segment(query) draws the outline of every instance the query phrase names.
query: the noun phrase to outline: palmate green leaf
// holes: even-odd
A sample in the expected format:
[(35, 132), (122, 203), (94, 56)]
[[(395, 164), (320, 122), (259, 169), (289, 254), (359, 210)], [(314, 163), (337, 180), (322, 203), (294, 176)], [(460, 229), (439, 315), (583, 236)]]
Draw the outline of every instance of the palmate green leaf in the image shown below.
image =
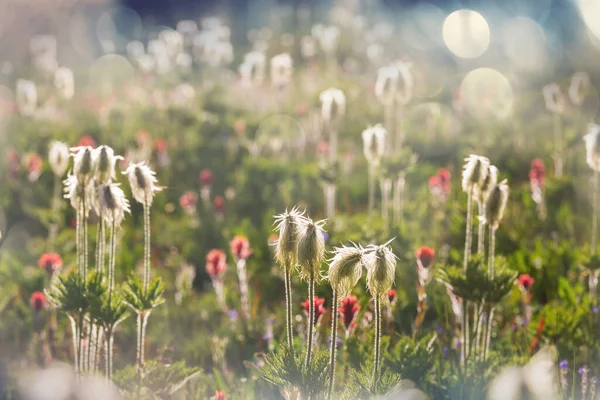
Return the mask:
[(86, 284), (81, 275), (77, 271), (73, 270), (65, 276), (59, 276), (58, 281), (53, 290), (48, 293), (48, 299), (57, 307), (62, 311), (68, 314), (86, 313), (90, 306), (89, 298), (86, 294), (87, 289)]
[(389, 352), (385, 354), (384, 359), (390, 370), (405, 378), (410, 380), (417, 384), (419, 384), (425, 380), (428, 374), (433, 368), (436, 359), (434, 353), (435, 349), (433, 345), (437, 338), (436, 334), (430, 334), (418, 340), (413, 339), (409, 337), (402, 337)]
[(350, 378), (345, 393), (342, 394), (342, 398), (347, 399), (367, 400), (379, 396), (389, 396), (393, 398), (403, 391), (414, 387), (413, 383), (407, 380), (403, 380), (400, 375), (384, 367), (381, 372), (379, 377), (375, 382), (373, 379), (373, 361), (368, 361), (361, 365), (360, 369), (350, 369)]
[(124, 287), (123, 294), (125, 303), (138, 312), (142, 312), (149, 311), (165, 302), (162, 296), (164, 292), (164, 285), (161, 279), (158, 277), (149, 282), (148, 289), (145, 291), (143, 281), (138, 276), (132, 275), (126, 283)]

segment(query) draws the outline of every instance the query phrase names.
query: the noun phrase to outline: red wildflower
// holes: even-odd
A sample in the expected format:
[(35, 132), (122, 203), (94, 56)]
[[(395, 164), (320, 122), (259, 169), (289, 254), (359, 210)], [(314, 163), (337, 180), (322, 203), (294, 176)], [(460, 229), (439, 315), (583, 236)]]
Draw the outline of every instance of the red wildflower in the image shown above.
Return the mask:
[(327, 155), (329, 152), (329, 144), (327, 143), (328, 142), (322, 141), (318, 143), (317, 148), (317, 153), (322, 156)]
[(213, 173), (210, 169), (206, 168), (200, 172), (199, 179), (200, 183), (205, 186), (209, 186), (212, 184), (213, 180)]
[(49, 274), (53, 274), (63, 266), (63, 262), (61, 256), (56, 253), (45, 253), (40, 256), (38, 263), (39, 267), (44, 269)]
[[(313, 304), (314, 306), (314, 322), (316, 326), (319, 322), (321, 317), (322, 317), (326, 310), (324, 306), (325, 299), (317, 297), (319, 296), (314, 296)], [(308, 316), (310, 304), (308, 299), (301, 303), (304, 313)]]
[(525, 291), (529, 291), (533, 285), (535, 281), (535, 279), (528, 274), (524, 274), (519, 277), (519, 286), (521, 289)]
[(394, 289), (390, 289), (388, 292), (388, 297), (390, 304), (394, 305), (397, 299), (397, 291)]
[(217, 249), (213, 249), (207, 254), (206, 259), (206, 270), (209, 275), (212, 279), (217, 279), (221, 277), (225, 272), (227, 268), (226, 261), (226, 256), (224, 252)]
[(46, 298), (44, 294), (44, 293), (37, 291), (39, 292), (34, 292), (31, 296), (30, 301), (31, 305), (36, 312), (39, 312), (46, 308)]
[(95, 148), (96, 146), (96, 142), (94, 138), (90, 135), (83, 135), (85, 136), (81, 137), (79, 141), (76, 145), (76, 147), (85, 146), (89, 146)]
[(339, 315), (342, 321), (347, 332), (350, 332), (353, 324), (358, 313), (361, 307), (357, 303), (357, 296), (350, 295), (341, 301), (339, 312)]
[(213, 395), (213, 400), (226, 400), (226, 397), (224, 391), (222, 391), (216, 390), (214, 396)]
[(37, 180), (41, 174), (43, 165), (43, 161), (41, 156), (36, 153), (28, 153), (25, 157), (24, 161), (28, 172), (28, 179), (32, 182)]
[(138, 145), (138, 147), (143, 148), (145, 148), (151, 145), (151, 136), (149, 132), (145, 130), (140, 130), (136, 135), (136, 141)]
[(166, 139), (162, 139), (160, 138), (155, 140), (155, 148), (159, 153), (163, 153), (167, 152), (168, 148), (168, 143)]
[(445, 168), (440, 168), (434, 176), (430, 177), (428, 181), (430, 188), (431, 192), (436, 192), (447, 196), (450, 194), (451, 188), (451, 173)]
[(221, 196), (216, 196), (213, 202), (213, 205), (215, 212), (221, 213), (224, 211), (225, 203), (225, 199)]
[(268, 243), (270, 246), (275, 245), (279, 237), (277, 234), (271, 234), (268, 239)]
[(187, 191), (180, 197), (179, 202), (181, 206), (185, 211), (189, 211), (194, 209), (196, 207), (197, 199), (198, 197), (196, 193), (192, 191)]
[(230, 243), (231, 252), (238, 260), (242, 259), (246, 260), (252, 253), (248, 239), (244, 236), (238, 235), (233, 238)]
[(544, 163), (541, 159), (537, 158), (531, 162), (531, 168), (529, 172), (529, 178), (532, 185), (544, 186), (545, 180), (545, 167)]
[(416, 252), (417, 262), (418, 260), (419, 265), (423, 267), (423, 268), (427, 268), (432, 264), (435, 254), (435, 250), (432, 248), (425, 246), (421, 246)]

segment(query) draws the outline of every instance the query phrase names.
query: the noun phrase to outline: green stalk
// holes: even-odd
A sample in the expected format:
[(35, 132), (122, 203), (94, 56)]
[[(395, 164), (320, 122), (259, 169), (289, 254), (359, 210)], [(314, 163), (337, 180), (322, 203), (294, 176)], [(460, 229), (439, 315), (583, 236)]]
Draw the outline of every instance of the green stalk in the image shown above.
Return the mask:
[[(473, 192), (471, 188), (468, 193), (467, 217), (466, 226), (466, 230), (465, 245), (463, 266), (466, 273), (467, 272), (469, 259), (471, 253), (472, 241), (472, 219), (473, 197)], [(463, 316), (461, 357), (463, 364), (466, 370), (469, 346), (470, 345), (469, 332), (468, 305), (464, 298), (462, 302)]]
[(334, 386), (335, 382), (335, 372), (337, 341), (338, 300), (338, 294), (334, 289), (333, 294), (333, 301), (331, 319), (332, 319), (331, 338), (330, 360), (329, 381), (328, 394), (327, 399), (331, 400)]
[(374, 367), (373, 384), (373, 388), (374, 388), (378, 380), (380, 368), (380, 360), (381, 356), (380, 353), (381, 331), (381, 300), (379, 295), (374, 297), (375, 305), (375, 325), (376, 333), (375, 331), (374, 354)]
[(110, 236), (109, 262), (109, 269), (108, 273), (109, 283), (108, 289), (109, 293), (109, 304), (111, 304), (112, 295), (114, 290), (115, 280), (114, 276), (115, 274), (115, 264), (116, 242), (116, 228), (114, 220), (111, 225)]
[(308, 336), (307, 350), (305, 364), (306, 369), (308, 370), (310, 366), (312, 355), (312, 350), (314, 338), (314, 325), (315, 321), (314, 304), (314, 288), (315, 284), (314, 279), (314, 273), (315, 272), (311, 271), (309, 281), (309, 306), (308, 327), (308, 331), (307, 338)]
[(88, 219), (85, 213), (86, 206), (85, 199), (85, 195), (83, 196), (82, 205), (83, 233), (82, 232), (83, 248), (83, 275), (84, 281), (87, 281), (88, 257)]
[[(489, 275), (490, 279), (494, 279), (495, 273), (494, 257), (495, 249), (495, 233), (496, 231), (491, 224), (489, 227), (489, 261), (488, 259)], [(485, 343), (484, 348), (484, 361), (487, 357), (488, 353), (491, 339), (491, 335), (493, 316), (493, 308), (490, 308), (489, 317), (487, 321), (487, 326)]]
[(368, 197), (368, 207), (369, 217), (372, 217), (373, 212), (374, 208), (375, 196), (375, 168), (370, 161), (369, 163), (368, 170), (368, 181), (369, 189), (368, 187), (369, 192)]
[(150, 208), (148, 203), (147, 194), (146, 196), (146, 200), (143, 205), (144, 219), (145, 244), (144, 249), (144, 274), (143, 278), (144, 282), (144, 293), (148, 290), (150, 270), (150, 241), (151, 237), (150, 226)]
[(598, 215), (598, 196), (599, 186), (598, 188), (599, 175), (597, 171), (594, 171), (593, 182), (593, 221), (592, 226), (591, 249), (591, 253), (595, 255), (597, 248), (597, 237)]
[[(480, 220), (478, 224), (478, 239), (477, 254), (482, 254), (484, 253), (485, 233), (485, 224)], [(484, 216), (484, 208), (482, 203), (478, 201), (478, 206), (479, 216), (482, 217)]]
[(289, 266), (285, 265), (284, 267), (285, 281), (286, 307), (286, 327), (288, 348), (290, 352), (290, 356), (293, 363), (294, 360), (293, 337), (292, 317), (291, 280), (291, 272)]

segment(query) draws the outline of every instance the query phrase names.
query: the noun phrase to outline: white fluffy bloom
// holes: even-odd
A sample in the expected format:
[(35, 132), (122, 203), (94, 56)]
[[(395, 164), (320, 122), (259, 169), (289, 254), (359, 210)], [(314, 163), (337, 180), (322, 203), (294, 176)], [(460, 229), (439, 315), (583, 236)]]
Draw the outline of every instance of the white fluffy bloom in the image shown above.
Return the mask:
[(66, 67), (60, 67), (55, 71), (54, 78), (54, 84), (57, 91), (62, 98), (67, 99), (71, 99), (74, 95), (75, 89), (74, 78), (72, 70)]
[(83, 182), (90, 182), (94, 178), (95, 158), (95, 153), (92, 147), (88, 146), (72, 147), (71, 150), (71, 154), (74, 159), (74, 165), (73, 172), (77, 179)]
[(64, 197), (69, 200), (72, 207), (79, 212), (83, 206), (84, 217), (87, 217), (91, 208), (96, 206), (95, 202), (96, 198), (94, 194), (94, 187), (92, 181), (79, 180), (76, 175), (70, 174), (64, 182), (65, 186), (64, 190), (65, 194)]
[(300, 267), (300, 278), (307, 281), (310, 279), (319, 279), (321, 266), (325, 258), (325, 249), (323, 225), (326, 224), (324, 220), (314, 222), (309, 218), (305, 217), (297, 221), (301, 224), (298, 242), (298, 260)]
[(70, 154), (68, 145), (62, 142), (54, 141), (50, 143), (48, 156), (50, 165), (55, 175), (61, 177), (64, 175), (69, 165), (69, 158)]
[(105, 145), (103, 145), (93, 150), (94, 170), (97, 184), (106, 184), (111, 182), (115, 177), (115, 168), (117, 160), (122, 160), (123, 157), (115, 155), (113, 149)]
[(398, 68), (392, 65), (379, 68), (377, 75), (375, 90), (376, 95), (383, 104), (390, 104), (393, 100), (398, 88), (398, 82), (400, 78), (400, 72)]
[(97, 203), (99, 215), (109, 224), (113, 223), (117, 226), (120, 226), (124, 220), (125, 214), (130, 212), (129, 203), (123, 191), (118, 184), (112, 183), (99, 185), (97, 189)]
[(552, 112), (556, 113), (560, 113), (564, 112), (565, 106), (565, 100), (559, 86), (555, 83), (547, 84), (543, 89), (543, 94), (547, 109)]
[(300, 228), (305, 218), (304, 213), (295, 207), (290, 211), (286, 210), (283, 214), (274, 216), (275, 221), (274, 224), (276, 225), (275, 230), (279, 232), (279, 237), (275, 245), (275, 258), (281, 266), (294, 267), (298, 265), (298, 252), (297, 248), (298, 244), (298, 239), (300, 235)]
[(540, 400), (558, 399), (557, 386), (556, 378), (559, 376), (554, 361), (548, 349), (543, 349), (531, 358), (528, 364), (520, 368), (512, 366), (504, 369), (492, 382), (489, 388), (488, 395), (488, 400), (519, 400), (523, 399)]
[(323, 51), (327, 54), (333, 54), (337, 50), (339, 39), (341, 33), (339, 28), (336, 26), (322, 26), (320, 30), (317, 31), (315, 36), (318, 38), (320, 45)]
[(600, 172), (600, 126), (591, 122), (588, 126), (588, 133), (584, 137), (585, 144), (586, 148), (586, 161), (590, 168), (596, 172)]
[(574, 105), (579, 105), (583, 102), (586, 89), (590, 86), (590, 77), (588, 73), (584, 72), (577, 72), (572, 76), (569, 87), (568, 92), (569, 97)]
[(346, 108), (346, 98), (344, 94), (340, 89), (334, 88), (330, 88), (325, 90), (320, 94), (321, 108), (321, 115), (323, 120), (327, 122), (337, 119), (345, 114)]
[(479, 190), (487, 176), (490, 164), (489, 160), (485, 157), (472, 154), (465, 158), (465, 164), (463, 168), (462, 179), (462, 187), (464, 192), (476, 194), (477, 190)]
[(376, 166), (380, 163), (381, 159), (385, 152), (385, 147), (387, 132), (380, 123), (363, 131), (362, 135), (363, 141), (363, 152), (368, 162)]
[(270, 62), (270, 72), (271, 82), (273, 86), (279, 88), (287, 85), (291, 80), (293, 69), (293, 64), (291, 56), (287, 53), (282, 53), (273, 57)]
[(306, 59), (309, 59), (315, 56), (317, 52), (317, 45), (316, 41), (314, 37), (309, 35), (308, 35), (301, 37), (301, 52), (302, 56)]
[(362, 274), (364, 250), (359, 246), (343, 246), (334, 248), (334, 256), (330, 261), (327, 279), (328, 279), (332, 287), (341, 299), (349, 295), (360, 279)]
[(396, 65), (399, 71), (399, 75), (401, 79), (402, 87), (397, 88), (397, 97), (399, 101), (403, 104), (409, 103), (412, 98), (413, 94), (413, 86), (414, 86), (412, 74), (410, 70), (411, 65), (409, 63), (401, 62), (397, 62)]
[(395, 280), (396, 258), (388, 244), (388, 243), (381, 245), (372, 245), (367, 247), (364, 259), (365, 266), (367, 270), (367, 286), (371, 295), (375, 298), (377, 297), (381, 299), (386, 298), (388, 293), (392, 286)]
[(485, 209), (485, 223), (491, 225), (493, 229), (497, 229), (501, 220), (502, 220), (505, 208), (507, 203), (509, 192), (509, 188), (505, 179), (503, 181), (493, 186), (490, 190), (487, 199)]
[(29, 80), (18, 79), (16, 83), (16, 102), (20, 113), (26, 116), (30, 116), (34, 114), (37, 108), (37, 102), (38, 98), (37, 89), (35, 83)]
[(122, 173), (128, 176), (133, 196), (140, 203), (150, 206), (152, 203), (155, 193), (163, 189), (157, 185), (157, 180), (155, 176), (155, 172), (150, 169), (144, 162), (140, 163), (133, 163)]
[(265, 80), (266, 58), (265, 54), (259, 51), (253, 51), (246, 54), (244, 58), (244, 61), (240, 66), (239, 72), (243, 83), (248, 86), (255, 85), (260, 85)]
[(481, 188), (478, 192), (478, 197), (477, 201), (484, 204), (489, 194), (494, 187), (497, 183), (498, 175), (498, 169), (493, 165), (489, 165), (486, 177), (482, 183)]

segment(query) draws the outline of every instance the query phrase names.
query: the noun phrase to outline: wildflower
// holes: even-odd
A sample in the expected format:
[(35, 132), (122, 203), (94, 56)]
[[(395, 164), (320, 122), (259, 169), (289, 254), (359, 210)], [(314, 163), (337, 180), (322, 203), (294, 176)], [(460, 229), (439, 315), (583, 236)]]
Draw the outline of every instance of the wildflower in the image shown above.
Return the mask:
[(30, 300), (31, 305), (33, 308), (35, 312), (39, 312), (45, 309), (47, 304), (46, 300), (46, 296), (41, 292), (37, 291), (32, 294)]
[(261, 85), (265, 77), (266, 59), (265, 54), (259, 51), (253, 51), (246, 54), (244, 58), (244, 61), (240, 66), (239, 72), (243, 82), (247, 85)]
[(40, 155), (36, 153), (27, 153), (24, 158), (24, 162), (27, 169), (28, 175), (28, 179), (31, 183), (38, 179), (42, 172), (43, 165), (43, 161)]
[(489, 165), (489, 160), (485, 157), (474, 155), (473, 154), (466, 158), (462, 176), (462, 186), (464, 192), (471, 193), (479, 189), (482, 185), (488, 173)]
[(54, 85), (61, 97), (65, 99), (71, 99), (74, 94), (74, 78), (72, 70), (68, 68), (64, 67), (60, 67), (55, 71), (54, 78)]
[(560, 88), (557, 83), (552, 83), (547, 85), (543, 89), (543, 94), (547, 109), (554, 113), (562, 113), (565, 108), (565, 100), (560, 90)]
[(247, 125), (245, 121), (241, 119), (239, 119), (234, 122), (234, 130), (236, 134), (241, 135), (245, 133), (247, 128)]
[(600, 126), (591, 122), (588, 126), (588, 133), (584, 137), (585, 144), (586, 148), (586, 161), (589, 166), (596, 172), (600, 172)]
[(158, 153), (166, 153), (168, 150), (168, 143), (166, 139), (158, 138), (160, 139), (156, 139), (154, 145), (155, 148)]
[[(324, 298), (320, 298), (315, 295), (313, 299), (314, 321), (314, 326), (318, 325), (322, 316), (324, 315), (326, 310), (324, 306), (325, 300)], [(309, 298), (300, 304), (304, 312), (307, 317), (309, 314), (309, 306), (310, 308)]]
[(217, 196), (214, 198), (213, 205), (214, 211), (217, 213), (223, 213), (225, 208), (225, 199), (221, 196)]
[(545, 182), (545, 167), (544, 163), (541, 159), (537, 158), (531, 161), (531, 168), (529, 172), (529, 178), (532, 186), (544, 186)]
[(521, 290), (525, 292), (528, 292), (531, 288), (535, 282), (535, 279), (533, 278), (528, 274), (524, 274), (519, 277), (518, 284)]
[(230, 245), (231, 251), (235, 258), (239, 260), (246, 260), (252, 253), (248, 239), (244, 236), (238, 235), (231, 240)]
[(55, 175), (61, 178), (65, 173), (69, 165), (69, 148), (67, 144), (57, 141), (50, 142), (48, 157), (50, 165)]
[(94, 177), (95, 157), (96, 154), (90, 146), (82, 146), (80, 147), (75, 147), (70, 149), (74, 160), (73, 173), (77, 179), (83, 183), (87, 183), (91, 181)]
[(324, 156), (328, 154), (329, 152), (329, 145), (327, 142), (323, 141), (322, 141), (318, 143), (317, 148), (317, 153), (322, 156)]
[(396, 94), (400, 77), (400, 73), (399, 69), (392, 65), (379, 68), (375, 88), (375, 93), (379, 100), (384, 104), (390, 104), (393, 100)]
[(559, 363), (560, 375), (560, 383), (563, 393), (566, 393), (568, 389), (568, 360), (564, 360)]
[(318, 278), (321, 266), (325, 256), (325, 247), (323, 233), (323, 226), (326, 221), (320, 221), (314, 222), (308, 218), (303, 218), (300, 233), (298, 239), (298, 260), (300, 267), (300, 278), (306, 280), (313, 280)]
[(111, 183), (99, 185), (97, 189), (98, 197), (98, 207), (99, 215), (108, 223), (116, 226), (120, 226), (124, 220), (125, 214), (130, 212), (129, 203), (122, 189), (120, 189), (119, 184)]
[(364, 250), (359, 246), (343, 246), (334, 248), (334, 256), (330, 261), (330, 265), (328, 275), (328, 279), (337, 296), (344, 297), (348, 296), (360, 279), (362, 274)]
[(583, 367), (578, 368), (578, 373), (581, 377), (581, 391), (582, 399), (586, 399), (587, 397), (586, 396), (588, 391), (589, 385), (589, 368), (585, 365)]
[(492, 188), (487, 198), (485, 210), (485, 223), (489, 224), (495, 231), (502, 219), (508, 198), (509, 190), (506, 180), (504, 180)]
[(319, 97), (322, 105), (321, 112), (322, 120), (328, 122), (337, 119), (345, 114), (346, 106), (346, 99), (344, 94), (341, 90), (334, 88), (330, 88), (322, 91)]
[(187, 213), (193, 212), (196, 208), (197, 200), (197, 195), (195, 192), (191, 191), (187, 191), (180, 197), (179, 201), (180, 205), (184, 210)]
[(387, 294), (389, 303), (393, 306), (394, 305), (396, 304), (397, 298), (397, 291), (394, 289), (390, 289)]
[(155, 172), (150, 169), (144, 162), (139, 163), (133, 163), (122, 173), (128, 176), (134, 198), (140, 203), (150, 206), (152, 203), (155, 193), (161, 191), (161, 187), (157, 186), (157, 180), (155, 176)]
[(371, 246), (367, 248), (367, 252), (364, 259), (367, 270), (367, 286), (371, 295), (375, 298), (381, 298), (386, 296), (391, 288), (395, 280), (396, 258), (387, 243), (379, 246)]
[(209, 275), (213, 280), (221, 278), (225, 272), (227, 268), (226, 261), (226, 257), (225, 253), (217, 249), (213, 249), (207, 254), (206, 259), (206, 270)]
[(428, 268), (431, 264), (434, 258), (435, 254), (435, 250), (432, 248), (426, 246), (422, 246), (416, 251), (416, 255), (419, 266), (420, 266), (424, 268)]
[(211, 169), (205, 168), (200, 172), (199, 179), (200, 183), (204, 186), (208, 186), (212, 185), (213, 181), (213, 173)]
[(77, 144), (76, 143), (75, 147), (89, 147), (87, 146), (94, 148), (96, 147), (96, 142), (92, 136), (88, 135), (83, 135), (85, 136), (81, 137)]
[(583, 102), (585, 94), (586, 89), (590, 86), (590, 76), (585, 72), (576, 72), (571, 78), (570, 84), (568, 90), (568, 94), (571, 101), (574, 105), (579, 105)]
[(369, 163), (375, 166), (379, 165), (381, 159), (385, 152), (385, 147), (387, 132), (380, 123), (363, 131), (362, 135), (363, 141), (363, 151), (366, 158)]
[(275, 56), (271, 59), (270, 66), (271, 70), (270, 73), (272, 85), (277, 88), (281, 88), (287, 85), (291, 80), (293, 68), (293, 63), (292, 59), (290, 55), (286, 53), (282, 53)]
[(487, 174), (481, 185), (478, 192), (478, 197), (477, 201), (481, 204), (484, 204), (489, 194), (494, 187), (497, 183), (498, 170), (495, 166), (491, 165), (488, 168)]
[(355, 320), (361, 307), (357, 303), (357, 296), (349, 295), (341, 301), (339, 312), (339, 315), (342, 321), (347, 334), (351, 333), (356, 326)]
[(18, 79), (16, 83), (16, 101), (18, 109), (21, 114), (25, 116), (30, 116), (34, 114), (36, 110), (37, 106), (38, 97), (37, 90), (35, 83), (31, 81), (22, 79)]
[(63, 266), (63, 262), (61, 256), (56, 253), (43, 253), (38, 260), (38, 266), (46, 271), (50, 275), (52, 275), (59, 270)]
[(445, 197), (449, 195), (451, 190), (451, 173), (445, 168), (440, 168), (435, 175), (429, 178), (428, 183), (432, 194)]
[(95, 197), (94, 194), (94, 187), (91, 180), (88, 182), (80, 180), (75, 175), (69, 174), (64, 182), (65, 186), (65, 198), (69, 199), (72, 207), (79, 212), (80, 209), (84, 213), (84, 217), (87, 217), (92, 206)]
[(224, 391), (222, 391), (216, 390), (214, 395), (212, 399), (215, 400), (226, 400), (226, 397)]
[(93, 159), (95, 164), (94, 168), (97, 184), (109, 184), (115, 177), (115, 168), (117, 160), (121, 160), (124, 158), (120, 156), (115, 156), (113, 149), (105, 145), (102, 145), (94, 149)]

